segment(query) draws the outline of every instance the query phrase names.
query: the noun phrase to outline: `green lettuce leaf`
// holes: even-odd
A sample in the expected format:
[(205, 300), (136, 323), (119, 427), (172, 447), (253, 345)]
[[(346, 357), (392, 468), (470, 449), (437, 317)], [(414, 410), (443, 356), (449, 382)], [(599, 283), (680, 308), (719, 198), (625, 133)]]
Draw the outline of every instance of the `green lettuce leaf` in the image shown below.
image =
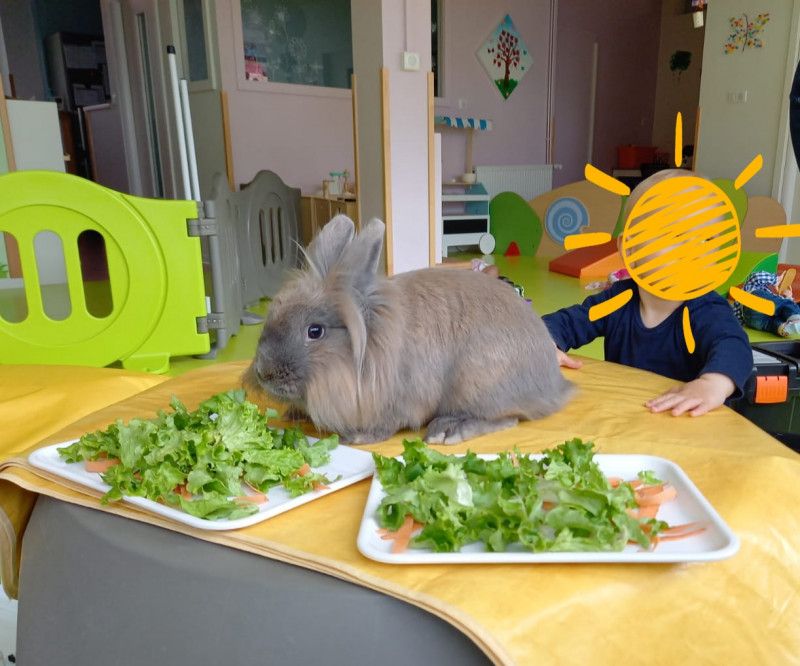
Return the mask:
[(635, 506), (633, 490), (628, 483), (613, 489), (594, 460), (594, 444), (575, 438), (545, 452), (540, 460), (520, 453), (501, 453), (494, 459), (482, 459), (470, 451), (465, 456), (446, 455), (430, 449), (420, 440), (404, 440), (402, 460), (373, 454), (377, 474), (386, 493), (377, 510), (378, 524), (390, 530), (397, 530), (409, 514), (424, 526), (411, 543), (412, 547), (427, 547), (436, 552), (452, 552), (469, 543), (482, 542), (488, 551), (503, 551), (514, 545), (533, 551), (621, 551), (631, 539), (646, 548), (664, 524), (654, 520), (639, 520), (628, 515), (627, 510)]
[[(176, 396), (170, 402), (171, 411), (162, 410), (152, 419), (135, 418), (126, 423), (119, 420), (105, 430), (87, 434), (75, 443), (58, 449), (62, 459), (71, 463), (108, 457), (119, 459), (121, 463), (110, 468), (101, 476), (111, 489), (101, 498), (104, 503), (116, 501), (125, 496), (138, 496), (179, 508), (192, 515), (211, 520), (224, 519), (231, 520), (259, 511), (256, 505), (234, 499), (245, 494), (245, 483), (264, 491), (282, 483), (293, 497), (311, 491), (315, 485), (332, 482), (324, 475), (313, 470), (330, 462), (330, 453), (338, 444), (338, 437), (332, 436), (311, 444), (301, 431), (294, 429), (279, 431), (268, 426), (268, 419), (276, 415), (272, 409), (263, 414), (256, 405), (247, 401), (243, 390), (233, 390), (211, 396), (191, 412)], [(295, 473), (306, 463), (312, 468), (312, 472), (302, 477)], [(192, 495), (191, 500), (180, 494), (186, 491)]]

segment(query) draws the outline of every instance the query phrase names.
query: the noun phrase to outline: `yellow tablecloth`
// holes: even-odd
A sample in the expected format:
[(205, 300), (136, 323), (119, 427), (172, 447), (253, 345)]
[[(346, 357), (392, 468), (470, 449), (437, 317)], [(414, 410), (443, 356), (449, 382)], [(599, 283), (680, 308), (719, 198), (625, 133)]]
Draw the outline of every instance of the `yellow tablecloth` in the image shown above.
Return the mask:
[[(468, 636), (497, 664), (627, 663), (635, 659), (654, 664), (799, 663), (800, 642), (800, 458), (732, 411), (723, 409), (697, 419), (648, 414), (642, 401), (670, 386), (670, 380), (622, 366), (588, 360), (582, 370), (569, 373), (581, 388), (576, 399), (558, 415), (469, 442), (471, 449), (486, 453), (516, 446), (534, 452), (574, 436), (593, 439), (601, 452), (658, 454), (679, 463), (741, 539), (741, 551), (731, 559), (716, 563), (672, 565), (536, 565), (392, 566), (371, 561), (357, 553), (356, 538), (370, 482), (365, 481), (247, 529), (225, 533), (197, 531), (135, 510), (123, 504), (101, 507), (93, 497), (33, 473), (24, 455), (10, 458), (0, 468), (0, 506), (6, 514), (0, 525), (4, 585), (14, 592), (13, 561), (36, 492), (118, 514), (322, 572), (404, 599), (446, 619)], [(84, 418), (45, 439), (42, 445), (65, 440), (118, 419), (153, 414), (175, 394), (192, 406), (214, 392), (238, 385), (245, 363), (229, 363), (193, 372), (166, 382)], [(369, 448), (389, 455), (401, 452), (401, 436)], [(25, 434), (13, 427), (5, 442)], [(449, 450), (463, 453), (464, 445)]]

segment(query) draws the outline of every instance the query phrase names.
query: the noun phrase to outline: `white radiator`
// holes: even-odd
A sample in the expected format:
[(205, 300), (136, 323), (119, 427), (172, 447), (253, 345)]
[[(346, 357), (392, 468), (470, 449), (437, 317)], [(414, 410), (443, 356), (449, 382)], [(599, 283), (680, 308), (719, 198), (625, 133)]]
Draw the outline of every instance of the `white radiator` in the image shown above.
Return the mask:
[(489, 195), (493, 197), (502, 192), (513, 191), (528, 201), (539, 195), (552, 189), (552, 179), (553, 165), (522, 165), (520, 166), (476, 166), (477, 179), (486, 189)]

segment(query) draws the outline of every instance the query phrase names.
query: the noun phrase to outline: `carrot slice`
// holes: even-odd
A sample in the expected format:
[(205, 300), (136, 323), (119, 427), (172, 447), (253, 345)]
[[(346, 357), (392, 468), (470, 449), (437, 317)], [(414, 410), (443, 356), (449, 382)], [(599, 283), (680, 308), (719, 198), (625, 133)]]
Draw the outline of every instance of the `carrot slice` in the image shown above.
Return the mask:
[(305, 476), (311, 472), (311, 468), (309, 464), (308, 463), (304, 463), (304, 465), (299, 468), (295, 473), (296, 475), (301, 476)]
[(121, 460), (114, 458), (104, 458), (106, 459), (92, 460), (85, 460), (85, 469), (87, 472), (100, 473), (104, 473), (114, 466), (120, 464)]
[(672, 535), (663, 535), (663, 531), (659, 537), (661, 541), (673, 541), (682, 539), (697, 535), (705, 531), (706, 527), (700, 527), (695, 530), (678, 534)]
[(634, 518), (642, 520), (656, 518), (658, 510), (660, 509), (660, 504), (654, 504), (646, 506), (627, 510), (628, 515)]
[(636, 489), (643, 485), (643, 482), (639, 479), (635, 479), (628, 482), (630, 486), (634, 489)]
[(555, 507), (555, 502), (547, 501), (543, 501), (542, 504), (542, 508), (545, 510), (549, 510)]
[(699, 530), (701, 531), (705, 529), (705, 526), (701, 523), (695, 522), (669, 526), (660, 532), (661, 536), (678, 536), (691, 533), (695, 533)]
[(182, 497), (187, 500), (191, 500), (193, 497), (192, 493), (190, 493), (185, 485), (182, 484), (175, 487), (173, 491), (174, 492)]
[(666, 483), (660, 492), (652, 494), (642, 494), (638, 490), (636, 496), (636, 500), (639, 506), (642, 507), (653, 505), (659, 505), (677, 498), (677, 490), (672, 486)]
[[(382, 540), (392, 540), (396, 539), (398, 534), (399, 530), (395, 531), (391, 531), (385, 528), (380, 528), (376, 531), (380, 536)], [(414, 520), (413, 525), (411, 532), (413, 533), (423, 528), (425, 524), (415, 521)]]
[(395, 531), (391, 531), (381, 527), (377, 531), (382, 540), (393, 541), (391, 549), (391, 553), (399, 553), (405, 551), (413, 534), (425, 525), (414, 520), (412, 514), (407, 514), (401, 526)]
[(655, 484), (657, 485), (644, 486), (637, 489), (636, 492), (637, 495), (646, 496), (655, 495), (661, 492), (664, 488), (664, 484)]
[(236, 496), (236, 500), (258, 504), (263, 504), (268, 502), (268, 497), (263, 493), (255, 493), (251, 494)]
[(396, 532), (396, 536), (393, 542), (391, 550), (392, 554), (400, 553), (406, 550), (410, 541), (414, 526), (414, 522), (413, 518), (410, 514), (405, 517), (404, 522)]
[(637, 517), (641, 519), (647, 519), (656, 518), (660, 505), (655, 504), (644, 506), (639, 508)]
[(318, 482), (314, 482), (313, 486), (312, 486), (315, 491), (320, 491), (329, 489), (329, 486), (321, 482), (317, 481)]
[(619, 477), (608, 477), (607, 480), (609, 484), (612, 488), (616, 488), (624, 481)]

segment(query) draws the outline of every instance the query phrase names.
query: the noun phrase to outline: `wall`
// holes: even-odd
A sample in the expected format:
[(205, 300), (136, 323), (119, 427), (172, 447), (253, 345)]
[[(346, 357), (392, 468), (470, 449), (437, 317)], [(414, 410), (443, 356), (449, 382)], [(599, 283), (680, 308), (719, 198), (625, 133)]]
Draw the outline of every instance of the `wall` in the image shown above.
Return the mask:
[(301, 188), (304, 193), (314, 193), (321, 188), (322, 179), (331, 171), (347, 170), (353, 174), (352, 103), (349, 94), (327, 95), (321, 90), (311, 95), (246, 89), (240, 86), (237, 76), (237, 62), (244, 56), (235, 44), (233, 18), (234, 2), (238, 8), (238, 0), (216, 0), (216, 11), (222, 87), (228, 92), (234, 172), (237, 184), (248, 182), (260, 169), (274, 170), (289, 185)]
[(381, 93), (380, 66), (383, 61), (383, 32), (374, 28), (382, 22), (382, 3), (374, 0), (353, 0), (351, 4), (352, 22), (354, 71), (357, 78), (358, 130), (360, 147), (359, 162), (360, 177), (358, 198), (362, 221), (375, 217), (384, 219), (385, 204), (383, 186), (382, 119), (380, 103)]
[[(392, 0), (353, 0), (352, 11), (354, 68), (356, 72), (359, 134), (360, 202), (362, 222), (376, 216), (388, 223), (385, 247), (387, 272), (392, 274), (425, 267), (429, 264), (428, 245), (428, 106), (427, 79), (431, 64), (430, 33), (430, 0), (406, 0), (402, 3)], [(405, 50), (418, 53), (421, 63), (418, 71), (402, 71), (402, 54)], [(381, 67), (386, 70), (388, 127), (383, 126)], [(384, 159), (390, 179), (388, 202), (384, 197)], [(388, 151), (384, 154), (384, 129), (388, 134)]]
[(616, 146), (625, 144), (650, 145), (652, 134), (661, 5), (653, 0), (628, 0), (610, 11), (609, 3), (592, 0), (568, 0), (558, 4), (556, 55), (554, 162), (563, 164), (563, 170), (554, 172), (554, 186), (582, 179), (587, 156), (589, 123), (592, 46), (595, 41), (598, 45), (598, 63), (592, 164), (609, 173), (616, 165)]
[[(443, 0), (443, 96), (435, 106), (438, 115), (461, 115), (493, 119), (492, 131), (475, 133), (473, 163), (483, 165), (544, 164), (546, 155), (547, 91), (550, 11), (550, 0)], [(489, 78), (475, 53), (505, 15), (509, 14), (533, 58), (533, 66), (508, 99), (504, 99)], [(464, 171), (466, 141), (465, 131), (445, 129), (442, 133), (443, 180), (451, 179)]]
[[(705, 29), (694, 29), (691, 15), (686, 13), (686, 0), (662, 0), (660, 41), (657, 64), (657, 77), (652, 142), (660, 150), (673, 154), (675, 119), (678, 111), (682, 114), (684, 134), (684, 145), (693, 143), (696, 114), (699, 99)], [(670, 58), (676, 50), (687, 51), (692, 54), (689, 68), (679, 74), (670, 70)]]
[[(763, 169), (745, 186), (749, 195), (771, 195), (778, 151), (778, 131), (782, 118), (789, 111), (783, 106), (793, 0), (727, 0), (709, 4), (706, 20), (703, 74), (700, 93), (701, 121), (697, 170), (711, 177), (735, 178), (757, 153), (762, 153), (764, 160)], [(729, 18), (745, 13), (769, 12), (771, 17), (762, 34), (764, 47), (726, 55), (722, 45), (730, 32)], [(747, 90), (747, 103), (732, 104), (727, 101), (727, 93)]]
[[(383, 48), (383, 63), (389, 73), (389, 81), (391, 180), (391, 195), (393, 274), (426, 267), (429, 263), (428, 244), (429, 217), (428, 202), (428, 86), (427, 74), (431, 68), (430, 0), (382, 0)], [(406, 50), (418, 53), (420, 58), (420, 71), (401, 71), (402, 53)], [(403, 31), (397, 28), (405, 23)]]
[(30, 48), (39, 41), (35, 20), (31, 5), (31, 0), (1, 0), (0, 5), (0, 19), (2, 25), (8, 60), (9, 71), (14, 77), (17, 98), (43, 100), (45, 91), (44, 72), (44, 64), (41, 59), (41, 50)]

